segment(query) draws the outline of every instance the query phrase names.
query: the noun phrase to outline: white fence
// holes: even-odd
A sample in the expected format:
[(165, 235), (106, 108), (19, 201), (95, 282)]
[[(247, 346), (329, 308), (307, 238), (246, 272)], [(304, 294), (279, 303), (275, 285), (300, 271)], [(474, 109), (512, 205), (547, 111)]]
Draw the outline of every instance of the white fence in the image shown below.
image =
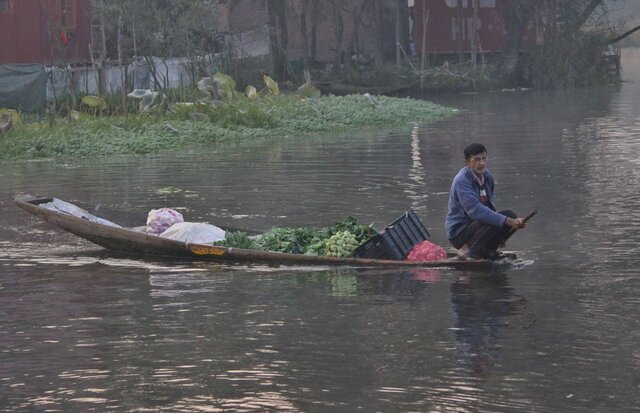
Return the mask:
[[(51, 101), (61, 96), (69, 94), (72, 69), (75, 73), (76, 92), (95, 95), (98, 91), (98, 71), (90, 67), (78, 67), (70, 68), (48, 67), (47, 72), (47, 100)], [(192, 60), (184, 58), (163, 59), (154, 57), (151, 61), (155, 71), (155, 78), (162, 88), (176, 88), (185, 87), (201, 79), (192, 79)], [(127, 76), (134, 89), (156, 89), (156, 83), (151, 69), (145, 60), (138, 60), (126, 66)], [(104, 70), (106, 88), (105, 93), (110, 94), (121, 93), (123, 85), (124, 74), (120, 67), (109, 65)], [(213, 73), (213, 59), (206, 58), (207, 65)]]

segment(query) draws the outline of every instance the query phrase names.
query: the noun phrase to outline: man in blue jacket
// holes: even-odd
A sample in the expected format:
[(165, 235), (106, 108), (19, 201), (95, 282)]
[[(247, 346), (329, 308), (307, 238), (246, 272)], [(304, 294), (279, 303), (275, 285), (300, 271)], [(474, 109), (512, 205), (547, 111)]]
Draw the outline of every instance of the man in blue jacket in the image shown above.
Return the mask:
[(455, 177), (452, 184), (448, 204), (448, 211), (445, 223), (448, 239), (461, 256), (484, 258), (498, 258), (497, 248), (504, 244), (512, 230), (524, 228), (526, 225), (522, 218), (518, 218), (516, 213), (510, 209), (497, 212), (493, 201), (494, 179), (486, 166), (487, 162), (487, 151), (484, 145), (477, 143), (473, 143), (465, 148), (464, 152), (465, 160), (465, 167), (461, 169)]

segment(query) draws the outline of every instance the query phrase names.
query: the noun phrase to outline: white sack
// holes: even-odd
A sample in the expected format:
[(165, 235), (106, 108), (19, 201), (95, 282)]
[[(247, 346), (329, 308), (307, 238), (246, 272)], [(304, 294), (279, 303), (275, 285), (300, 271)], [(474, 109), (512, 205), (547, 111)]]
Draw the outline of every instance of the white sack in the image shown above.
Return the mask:
[(225, 231), (222, 229), (213, 225), (205, 223), (181, 222), (174, 224), (158, 236), (167, 238), (184, 242), (189, 243), (209, 244), (217, 241), (221, 241), (225, 239)]

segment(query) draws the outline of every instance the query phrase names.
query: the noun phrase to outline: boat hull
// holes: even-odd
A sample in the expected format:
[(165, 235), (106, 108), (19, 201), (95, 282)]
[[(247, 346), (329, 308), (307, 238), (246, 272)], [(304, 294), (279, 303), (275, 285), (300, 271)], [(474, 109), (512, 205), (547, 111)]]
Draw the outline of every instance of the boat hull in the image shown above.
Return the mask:
[(168, 257), (187, 257), (197, 259), (232, 262), (249, 262), (272, 263), (287, 265), (320, 265), (365, 267), (430, 268), (447, 267), (454, 268), (487, 269), (495, 265), (494, 261), (482, 259), (463, 260), (455, 257), (444, 260), (423, 262), (343, 257), (316, 256), (252, 250), (183, 242), (153, 235), (127, 228), (108, 225), (71, 214), (43, 207), (42, 205), (53, 202), (55, 198), (34, 197), (29, 195), (19, 195), (14, 198), (14, 203), (20, 208), (57, 227), (109, 250), (139, 255), (148, 255)]

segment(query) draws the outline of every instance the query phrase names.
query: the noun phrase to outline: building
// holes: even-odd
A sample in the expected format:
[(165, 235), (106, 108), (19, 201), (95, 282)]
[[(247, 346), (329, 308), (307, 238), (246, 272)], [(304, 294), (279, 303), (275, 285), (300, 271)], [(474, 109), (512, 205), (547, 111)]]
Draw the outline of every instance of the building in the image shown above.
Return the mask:
[(0, 64), (41, 64), (47, 66), (75, 63), (90, 63), (91, 23), (92, 17), (91, 0), (0, 0)]
[[(412, 33), (415, 41), (417, 53), (438, 54), (470, 53), (474, 51), (481, 53), (493, 53), (502, 51), (505, 43), (506, 32), (502, 19), (502, 12), (500, 8), (501, 0), (415, 0), (413, 18), (414, 22)], [(535, 30), (528, 28), (523, 46), (536, 43)]]

